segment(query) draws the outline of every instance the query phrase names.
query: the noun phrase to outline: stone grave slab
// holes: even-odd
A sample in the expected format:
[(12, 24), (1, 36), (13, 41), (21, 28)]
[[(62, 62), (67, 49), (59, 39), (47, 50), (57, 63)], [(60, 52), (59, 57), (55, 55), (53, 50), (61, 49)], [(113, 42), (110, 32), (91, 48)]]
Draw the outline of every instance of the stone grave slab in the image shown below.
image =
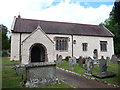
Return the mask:
[(56, 64), (52, 62), (42, 62), (38, 63), (33, 63), (25, 65), (26, 71), (26, 81), (25, 86), (29, 88), (36, 88), (49, 85), (53, 85), (58, 83), (58, 80), (55, 74), (55, 68)]
[(110, 78), (116, 76), (116, 74), (115, 73), (111, 71), (108, 71), (106, 72), (95, 73), (91, 75), (93, 76), (101, 79), (107, 78)]

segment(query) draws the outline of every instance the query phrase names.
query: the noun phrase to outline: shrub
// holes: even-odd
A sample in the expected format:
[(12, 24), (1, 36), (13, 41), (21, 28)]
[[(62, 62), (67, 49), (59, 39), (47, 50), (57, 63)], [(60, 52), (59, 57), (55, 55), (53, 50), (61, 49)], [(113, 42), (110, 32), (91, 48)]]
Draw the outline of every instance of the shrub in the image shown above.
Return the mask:
[(2, 52), (2, 56), (5, 57), (5, 56), (9, 56), (8, 52), (6, 51), (8, 50), (3, 50)]
[(82, 59), (84, 65), (85, 63), (85, 62), (87, 58), (88, 57), (83, 57)]
[(70, 60), (68, 59), (71, 58), (71, 56), (66, 56), (64, 60), (66, 61)]

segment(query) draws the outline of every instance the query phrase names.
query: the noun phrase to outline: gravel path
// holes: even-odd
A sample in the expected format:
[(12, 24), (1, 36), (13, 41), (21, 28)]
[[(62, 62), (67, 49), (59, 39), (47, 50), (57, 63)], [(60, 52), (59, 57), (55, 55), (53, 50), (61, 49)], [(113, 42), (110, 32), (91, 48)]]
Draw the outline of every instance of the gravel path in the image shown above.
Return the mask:
[(56, 68), (56, 74), (58, 78), (58, 79), (62, 80), (66, 83), (76, 88), (115, 88), (113, 87), (108, 85), (94, 80), (88, 79), (84, 77), (73, 74), (69, 72), (67, 72), (63, 70)]

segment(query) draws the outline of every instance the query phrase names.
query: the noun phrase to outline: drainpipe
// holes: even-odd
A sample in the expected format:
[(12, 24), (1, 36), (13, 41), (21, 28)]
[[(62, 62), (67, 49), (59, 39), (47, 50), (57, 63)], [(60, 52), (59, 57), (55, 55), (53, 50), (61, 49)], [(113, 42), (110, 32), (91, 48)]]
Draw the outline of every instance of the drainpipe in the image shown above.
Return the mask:
[(73, 56), (73, 35), (71, 35), (72, 39), (72, 58)]
[(22, 33), (20, 33), (20, 37), (19, 46), (19, 54), (20, 64), (21, 62), (21, 37)]
[[(20, 65), (21, 63), (21, 37), (22, 33), (20, 32), (20, 37), (19, 46), (19, 55)], [(19, 29), (18, 27), (19, 31), (22, 31), (21, 30), (21, 16), (19, 14), (18, 17), (19, 27), (18, 25)]]

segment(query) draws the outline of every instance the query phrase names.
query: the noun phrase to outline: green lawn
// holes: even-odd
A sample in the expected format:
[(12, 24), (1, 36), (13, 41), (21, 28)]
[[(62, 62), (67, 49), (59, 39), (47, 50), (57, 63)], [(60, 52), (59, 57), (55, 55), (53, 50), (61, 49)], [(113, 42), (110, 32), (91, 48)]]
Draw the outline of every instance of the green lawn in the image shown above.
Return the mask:
[[(3, 66), (2, 69), (2, 88), (24, 88), (26, 87), (22, 87), (20, 84), (21, 80), (22, 82), (21, 75), (16, 75), (15, 70), (10, 67)], [(60, 81), (60, 84), (49, 86), (41, 87), (44, 88), (72, 88), (72, 87), (68, 85), (63, 82)], [(2, 60), (2, 65), (8, 65), (6, 66), (13, 65), (15, 62), (15, 64), (19, 64), (19, 62), (17, 61), (13, 62), (15, 61), (10, 61), (9, 57), (3, 57)]]
[(2, 64), (5, 65), (11, 65), (16, 64), (14, 65), (21, 63), (18, 61), (10, 61), (10, 58), (8, 57), (3, 57), (2, 60)]
[[(112, 78), (99, 79), (99, 78), (96, 78), (96, 79), (102, 80), (102, 81), (106, 81), (113, 84), (119, 85), (118, 81), (119, 79), (118, 78), (120, 77), (120, 73), (117, 73), (120, 72), (120, 69), (118, 69), (120, 67), (120, 63), (118, 67), (118, 64), (115, 64), (111, 62), (108, 62), (107, 66), (108, 65), (108, 68), (107, 71), (112, 71), (116, 73), (116, 76)], [(85, 72), (84, 68), (79, 67), (78, 64), (76, 64), (74, 65), (74, 69), (73, 70), (69, 69), (69, 65), (67, 61), (64, 61), (62, 62), (62, 65), (57, 65), (57, 67), (62, 68), (73, 72), (81, 74), (81, 75), (85, 75), (89, 77), (93, 77), (94, 76), (86, 75), (84, 72)], [(99, 66), (96, 65), (94, 66), (93, 73), (97, 73), (100, 72), (100, 69)], [(95, 77), (94, 78), (95, 78)]]

